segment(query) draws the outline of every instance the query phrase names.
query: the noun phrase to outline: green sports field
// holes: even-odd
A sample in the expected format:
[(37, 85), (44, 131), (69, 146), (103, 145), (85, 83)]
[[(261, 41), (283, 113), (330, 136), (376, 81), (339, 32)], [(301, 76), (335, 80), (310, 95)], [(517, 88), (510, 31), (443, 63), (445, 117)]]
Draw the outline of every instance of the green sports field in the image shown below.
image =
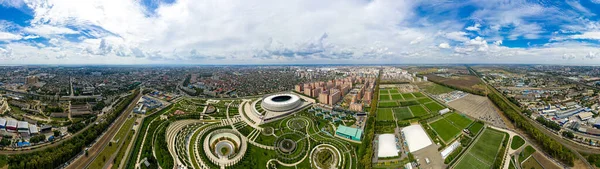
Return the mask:
[(504, 138), (504, 133), (495, 130), (489, 129), (485, 129), (481, 136), (478, 139), (472, 146), (464, 155), (454, 168), (469, 169), (490, 168), (493, 164), (502, 142)]
[(381, 101), (383, 102), (379, 102), (379, 107), (394, 107), (398, 106), (398, 103), (394, 101)]
[(413, 92), (415, 93), (412, 93), (416, 98), (425, 97), (422, 93), (418, 92)]
[(480, 122), (476, 122), (472, 124), (468, 129), (471, 133), (471, 134), (475, 135), (476, 134), (483, 128), (484, 124)]
[(470, 125), (473, 121), (470, 119), (464, 116), (455, 113), (451, 113), (444, 118), (446, 119), (456, 126), (460, 129), (464, 129)]
[(395, 114), (396, 119), (401, 120), (402, 120), (414, 117), (410, 111), (407, 107), (401, 107), (397, 108), (393, 108), (394, 116)]
[(435, 102), (429, 102), (431, 103), (427, 103), (423, 105), (428, 108), (431, 112), (436, 113), (437, 113), (441, 110), (445, 108), (444, 107)]
[(448, 142), (461, 132), (461, 130), (452, 124), (447, 120), (443, 119), (440, 119), (436, 121), (429, 124), (431, 127), (438, 135), (444, 142)]
[(388, 91), (390, 92), (388, 93), (395, 94), (399, 93), (399, 91), (395, 89), (392, 89)]
[(391, 100), (390, 95), (388, 94), (383, 94), (379, 96), (379, 101), (384, 101)]
[(403, 93), (402, 96), (403, 96), (405, 100), (414, 99), (415, 97), (410, 93)]
[(418, 99), (417, 101), (422, 104), (427, 103), (433, 101), (431, 99), (427, 98), (420, 98), (422, 99)]
[(414, 106), (409, 106), (409, 108), (414, 116), (417, 117), (423, 116), (429, 114), (421, 105), (412, 105)]
[(379, 121), (392, 121), (394, 120), (393, 116), (393, 112), (391, 108), (380, 108), (379, 110), (378, 108), (376, 120)]
[(401, 94), (391, 94), (392, 100), (396, 100), (394, 101), (399, 100), (404, 100)]

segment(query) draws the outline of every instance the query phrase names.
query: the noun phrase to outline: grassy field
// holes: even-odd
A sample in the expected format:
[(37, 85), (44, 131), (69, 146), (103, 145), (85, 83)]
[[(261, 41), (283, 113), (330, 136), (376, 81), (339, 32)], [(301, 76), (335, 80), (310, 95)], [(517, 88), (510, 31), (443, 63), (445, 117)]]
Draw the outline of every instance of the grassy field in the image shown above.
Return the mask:
[(398, 106), (398, 103), (394, 101), (387, 101), (385, 102), (379, 102), (379, 107), (394, 107)]
[(391, 99), (389, 94), (383, 94), (379, 96), (379, 100), (382, 101), (391, 100)]
[(519, 155), (519, 162), (522, 162), (528, 157), (535, 152), (537, 151), (533, 148), (534, 147), (528, 146), (523, 149), (523, 150)]
[(433, 101), (431, 99), (427, 98), (420, 98), (422, 99), (418, 99), (417, 101), (422, 104), (427, 103)]
[(429, 124), (433, 130), (437, 133), (444, 142), (447, 142), (451, 140), (462, 131), (447, 120), (445, 119), (440, 119), (436, 121)]
[(410, 93), (403, 93), (402, 95), (405, 100), (414, 99), (415, 97)]
[(410, 111), (407, 107), (401, 107), (397, 108), (393, 108), (394, 116), (395, 114), (396, 119), (401, 120), (402, 120), (414, 117)]
[(111, 143), (103, 149), (94, 161), (90, 164), (90, 168), (102, 168), (107, 161), (108, 163), (107, 159), (108, 161), (114, 152), (115, 153), (118, 149), (117, 149), (120, 144), (121, 144), (126, 140), (127, 140), (126, 136), (127, 132), (131, 130), (133, 125), (135, 121), (135, 118), (128, 118), (111, 141), (112, 143)]
[(515, 150), (521, 147), (525, 142), (520, 136), (514, 136), (511, 143), (511, 149), (514, 150)]
[(471, 134), (475, 135), (476, 134), (483, 128), (484, 124), (480, 122), (476, 122), (472, 124), (468, 129), (471, 133)]
[(467, 128), (473, 121), (470, 119), (464, 116), (455, 113), (451, 113), (444, 118), (448, 120), (460, 129), (462, 130), (463, 129)]
[(448, 93), (452, 91), (454, 91), (453, 90), (447, 87), (443, 86), (430, 82), (419, 85), (420, 88), (425, 90), (426, 92), (437, 95), (439, 94)]
[(401, 94), (391, 94), (392, 100), (396, 100), (394, 101), (399, 100), (404, 100)]
[(379, 110), (378, 108), (376, 120), (379, 121), (392, 121), (394, 120), (393, 116), (393, 112), (391, 108), (380, 108)]
[(521, 164), (523, 165), (521, 165), (523, 169), (544, 169), (541, 165), (541, 164), (536, 161), (535, 158), (532, 157), (528, 159)]
[(453, 168), (468, 169), (490, 168), (493, 164), (496, 156), (498, 152), (504, 138), (504, 133), (494, 130), (486, 129), (479, 138), (466, 153), (462, 158)]
[(396, 94), (400, 92), (396, 89), (391, 89), (390, 88), (389, 93), (394, 94)]
[(431, 112), (436, 113), (443, 109), (444, 109), (444, 107), (435, 102), (431, 102), (423, 105), (428, 108)]
[(389, 91), (386, 89), (380, 89), (379, 91), (379, 95), (385, 94), (389, 94)]
[(417, 117), (423, 116), (429, 114), (421, 105), (412, 105), (414, 106), (409, 106), (409, 108), (414, 116)]
[(415, 95), (416, 98), (425, 97), (422, 93), (418, 92), (414, 92), (415, 93), (412, 93), (414, 97)]

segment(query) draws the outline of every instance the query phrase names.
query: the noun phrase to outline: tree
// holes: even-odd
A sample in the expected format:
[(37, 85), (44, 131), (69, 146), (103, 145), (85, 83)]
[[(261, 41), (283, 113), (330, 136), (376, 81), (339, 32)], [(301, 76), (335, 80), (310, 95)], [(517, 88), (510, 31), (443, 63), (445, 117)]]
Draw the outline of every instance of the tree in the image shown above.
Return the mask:
[(54, 137), (56, 137), (60, 136), (60, 132), (61, 131), (57, 130), (52, 131), (54, 132), (53, 136), (54, 134)]

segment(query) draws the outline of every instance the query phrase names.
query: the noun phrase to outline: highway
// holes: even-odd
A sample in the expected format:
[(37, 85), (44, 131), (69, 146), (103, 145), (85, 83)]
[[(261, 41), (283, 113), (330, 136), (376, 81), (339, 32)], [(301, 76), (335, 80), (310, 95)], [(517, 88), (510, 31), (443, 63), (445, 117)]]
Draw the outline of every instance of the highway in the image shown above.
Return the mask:
[[(480, 78), (490, 91), (494, 92), (501, 98), (510, 106), (521, 116), (527, 120), (531, 124), (546, 135), (553, 139), (572, 151), (579, 159), (591, 169), (595, 169), (586, 159), (586, 158), (581, 155), (580, 152), (592, 154), (597, 154), (600, 150), (581, 145), (565, 139), (557, 135), (545, 127), (538, 123), (532, 119), (523, 115), (521, 108), (515, 105), (511, 102), (503, 95), (490, 85), (483, 79), (476, 74), (478, 73), (474, 73)], [(520, 130), (516, 130), (523, 135), (529, 136), (528, 134), (524, 133)], [(475, 72), (475, 70), (472, 70), (469, 66), (468, 70)]]
[(129, 115), (132, 111), (142, 95), (141, 89), (140, 92), (136, 97), (128, 106), (125, 111), (120, 114), (120, 115), (104, 134), (99, 138), (97, 142), (88, 149), (88, 156), (83, 155), (78, 158), (74, 161), (68, 166), (65, 168), (70, 169), (82, 169), (87, 167), (99, 154), (108, 144), (121, 127), (126, 120)]

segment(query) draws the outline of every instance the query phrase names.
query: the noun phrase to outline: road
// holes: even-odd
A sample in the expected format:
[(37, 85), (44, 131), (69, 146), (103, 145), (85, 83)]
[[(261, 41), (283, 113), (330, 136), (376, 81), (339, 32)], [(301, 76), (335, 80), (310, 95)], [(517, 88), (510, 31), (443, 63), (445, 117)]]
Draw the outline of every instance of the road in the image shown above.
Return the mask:
[[(488, 87), (488, 89), (495, 93), (501, 98), (510, 106), (516, 111), (517, 111), (519, 115), (528, 120), (528, 122), (538, 129), (540, 131), (554, 140), (558, 142), (567, 148), (571, 150), (576, 150), (572, 151), (579, 159), (591, 169), (595, 169), (586, 159), (586, 158), (581, 155), (580, 152), (592, 154), (597, 154), (600, 150), (590, 148), (570, 141), (562, 138), (562, 137), (557, 135), (545, 127), (528, 117), (527, 117), (521, 113), (521, 108), (515, 105), (511, 102), (503, 95), (490, 85), (484, 80), (482, 79), (483, 83)], [(476, 72), (470, 68), (467, 68), (474, 72)], [(521, 132), (521, 134), (526, 134)], [(477, 76), (480, 78), (482, 77)]]
[(140, 92), (136, 97), (128, 106), (125, 111), (120, 114), (120, 115), (104, 134), (99, 138), (97, 142), (88, 149), (88, 156), (86, 157), (85, 155), (78, 158), (74, 161), (68, 166), (65, 168), (70, 169), (82, 169), (87, 167), (99, 154), (109, 143), (120, 128), (126, 120), (128, 115), (131, 113), (139, 99), (141, 98), (142, 94), (141, 89)]

